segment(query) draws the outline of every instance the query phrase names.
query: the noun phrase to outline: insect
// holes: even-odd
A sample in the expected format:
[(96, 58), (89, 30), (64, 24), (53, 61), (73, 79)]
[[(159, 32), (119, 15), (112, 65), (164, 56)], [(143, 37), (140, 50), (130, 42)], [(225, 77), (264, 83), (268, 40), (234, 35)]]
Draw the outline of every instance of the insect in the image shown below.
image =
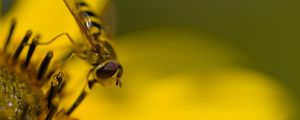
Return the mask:
[[(35, 54), (36, 48), (39, 44), (40, 37), (37, 35), (32, 38), (33, 34), (32, 30), (27, 30), (23, 38), (17, 48), (12, 52), (8, 49), (11, 45), (9, 44), (14, 41), (12, 41), (12, 37), (16, 27), (17, 22), (13, 18), (8, 35), (3, 48), (0, 52), (1, 61), (0, 62), (0, 71), (1, 75), (0, 80), (0, 87), (1, 85), (0, 94), (1, 98), (0, 103), (1, 110), (0, 111), (0, 119), (19, 119), (23, 120), (28, 119), (43, 119), (50, 120), (54, 118), (57, 119), (70, 119), (65, 113), (60, 112), (61, 110), (58, 111), (59, 102), (55, 103), (54, 104), (53, 99), (62, 92), (60, 91), (63, 87), (63, 73), (61, 72), (57, 73), (53, 78), (49, 76), (49, 66), (51, 62), (54, 55), (53, 51), (51, 50), (48, 51), (42, 61), (38, 62), (38, 67), (35, 67), (36, 62), (30, 61)], [(26, 52), (25, 57), (25, 58), (20, 57), (22, 52)], [(46, 92), (42, 91), (43, 86), (47, 88)], [(28, 50), (27, 53), (25, 50), (28, 46)], [(48, 86), (49, 81), (52, 85)]]
[(84, 89), (76, 101), (66, 113), (67, 115), (71, 114), (76, 107), (80, 104), (87, 94), (90, 88), (92, 88), (95, 83), (99, 83), (104, 86), (110, 85), (113, 83), (118, 86), (123, 86), (120, 80), (123, 72), (123, 69), (121, 65), (117, 60), (116, 54), (110, 42), (110, 39), (106, 35), (106, 33), (101, 23), (102, 22), (98, 16), (90, 10), (86, 9), (90, 6), (83, 1), (69, 0), (64, 0), (64, 2), (67, 7), (77, 23), (84, 36), (84, 38), (88, 44), (81, 46), (76, 45), (70, 36), (66, 32), (60, 35), (67, 35), (70, 40), (78, 49), (74, 52), (76, 56), (88, 62), (88, 63), (94, 67), (89, 71), (87, 76), (88, 84)]
[(120, 79), (121, 78), (123, 69), (121, 65), (117, 60), (116, 54), (110, 42), (112, 41), (107, 37), (102, 25), (101, 24), (101, 20), (90, 10), (84, 9), (80, 9), (88, 6), (84, 1), (78, 2), (75, 0), (64, 0), (64, 2), (73, 16), (83, 34), (84, 34), (84, 39), (88, 41), (90, 44), (83, 47), (81, 46), (75, 46), (79, 49), (75, 52), (76, 56), (89, 62), (94, 68), (90, 70), (89, 75), (94, 75), (94, 80), (104, 85), (103, 81), (110, 79), (115, 80), (116, 85), (121, 86)]

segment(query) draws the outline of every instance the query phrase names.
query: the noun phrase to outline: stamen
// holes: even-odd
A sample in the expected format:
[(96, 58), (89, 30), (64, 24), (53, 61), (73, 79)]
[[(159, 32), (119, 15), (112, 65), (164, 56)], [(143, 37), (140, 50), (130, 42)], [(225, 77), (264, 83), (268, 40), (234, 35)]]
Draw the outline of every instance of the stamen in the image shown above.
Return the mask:
[(32, 34), (32, 30), (27, 30), (27, 31), (22, 41), (16, 51), (14, 55), (13, 54), (13, 59), (16, 60), (17, 60), (25, 45), (28, 41)]
[(32, 43), (31, 42), (30, 47), (28, 51), (26, 59), (24, 63), (23, 68), (27, 68), (28, 64), (29, 66), (30, 60), (34, 52), (39, 40), (39, 36), (35, 36), (37, 37), (33, 38)]
[(11, 28), (10, 26), (10, 31), (7, 38), (4, 46), (3, 51), (6, 52), (8, 46), (11, 40), (12, 35), (14, 31), (16, 24), (16, 20), (14, 19), (12, 19)]
[(38, 74), (37, 75), (37, 79), (40, 79), (38, 80), (42, 79), (42, 78), (47, 71), (47, 70), (52, 58), (53, 58), (53, 51), (49, 51), (46, 55), (39, 68)]

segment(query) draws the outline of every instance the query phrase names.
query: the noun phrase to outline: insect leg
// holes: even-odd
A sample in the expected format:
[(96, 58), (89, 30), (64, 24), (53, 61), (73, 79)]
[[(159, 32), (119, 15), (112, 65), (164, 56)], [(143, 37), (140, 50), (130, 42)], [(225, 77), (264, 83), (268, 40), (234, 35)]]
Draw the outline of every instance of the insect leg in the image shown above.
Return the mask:
[(54, 63), (54, 66), (47, 75), (48, 78), (50, 78), (55, 72), (56, 71), (58, 70), (63, 71), (64, 67), (72, 58), (76, 56), (76, 55), (73, 50), (71, 51), (65, 55), (62, 59), (58, 60)]
[(38, 45), (48, 45), (55, 41), (56, 40), (60, 37), (63, 37), (61, 36), (65, 35), (73, 45), (76, 45), (76, 43), (69, 34), (70, 33), (65, 32), (63, 33), (62, 33), (56, 36), (47, 42), (42, 43), (38, 43)]
[(66, 115), (70, 115), (78, 106), (84, 99), (86, 97), (88, 93), (88, 92), (84, 90), (85, 91), (82, 91), (80, 95), (75, 102), (71, 107), (66, 113)]
[(8, 35), (4, 46), (3, 51), (6, 52), (8, 46), (11, 40), (12, 35), (14, 31), (16, 24), (16, 20), (14, 19), (12, 19), (12, 22), (10, 27), (10, 31)]
[[(13, 59), (16, 60), (18, 59), (19, 55), (20, 55), (22, 50), (23, 50), (24, 46), (29, 46), (29, 48), (25, 62), (23, 65), (23, 68), (26, 68), (30, 62), (30, 60), (35, 50), (36, 46), (41, 45), (48, 45), (55, 41), (58, 38), (64, 35), (70, 40), (72, 44), (76, 44), (75, 42), (68, 33), (62, 33), (54, 37), (54, 38), (47, 42), (43, 43), (39, 42), (39, 36), (34, 37), (31, 44), (27, 43), (28, 40), (32, 34), (32, 31), (30, 30), (28, 30), (21, 43), (14, 54)], [(38, 72), (37, 77), (39, 79), (41, 79), (45, 73), (50, 62), (53, 56), (53, 52), (48, 52), (41, 65)], [(67, 55), (67, 58), (69, 58), (72, 56)], [(73, 50), (72, 53), (74, 53)], [(52, 75), (54, 73), (53, 71)]]
[[(35, 46), (40, 45), (48, 45), (52, 43), (60, 37), (62, 37), (64, 34), (73, 45), (77, 46), (76, 42), (74, 41), (70, 35), (66, 32), (64, 33), (62, 33), (56, 36), (47, 42), (39, 42), (35, 43), (34, 42)], [(22, 44), (29, 46), (31, 46), (34, 41), (33, 40), (31, 44), (29, 44), (25, 42)], [(39, 39), (39, 36), (38, 37)]]
[(70, 115), (80, 104), (88, 94), (88, 93), (96, 82), (98, 81), (95, 80), (89, 80), (88, 83), (88, 85), (85, 85), (85, 86), (81, 93), (74, 103), (71, 107), (66, 113), (66, 115)]
[[(64, 81), (62, 80), (63, 76), (63, 73), (61, 72), (56, 75), (53, 81), (51, 81), (51, 85), (48, 97), (48, 101), (49, 115), (47, 116), (47, 120), (49, 119), (50, 120), (54, 117), (53, 116), (57, 110), (58, 106), (54, 104), (53, 103), (53, 98), (54, 98), (56, 94), (60, 92), (62, 87), (64, 86)], [(63, 63), (59, 65), (60, 66), (53, 68), (55, 69), (51, 71), (48, 76), (52, 76), (51, 73), (52, 75), (55, 71), (56, 70), (60, 69), (62, 71), (64, 68), (65, 64), (71, 60), (72, 58), (76, 56), (77, 55), (73, 52), (71, 52), (71, 53), (67, 55), (61, 60), (59, 61), (62, 62), (63, 60)], [(64, 112), (66, 115), (70, 115), (77, 107), (83, 100), (86, 96), (88, 94), (88, 90), (84, 90), (76, 100), (74, 104), (72, 106), (66, 113)]]

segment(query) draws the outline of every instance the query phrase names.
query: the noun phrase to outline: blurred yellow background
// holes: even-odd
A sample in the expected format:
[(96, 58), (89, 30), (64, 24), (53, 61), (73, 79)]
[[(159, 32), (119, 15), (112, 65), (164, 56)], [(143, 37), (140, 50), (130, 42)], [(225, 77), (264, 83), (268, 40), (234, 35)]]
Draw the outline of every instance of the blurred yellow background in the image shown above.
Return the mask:
[[(76, 111), (73, 115), (78, 118), (86, 120), (96, 120), (100, 119), (107, 120), (183, 120), (295, 120), (300, 118), (298, 113), (299, 83), (299, 44), (297, 31), (300, 24), (298, 14), (300, 10), (298, 1), (260, 0), (230, 0), (226, 1), (218, 0), (150, 0), (146, 1), (132, 0), (114, 1), (116, 12), (108, 12), (111, 16), (117, 15), (109, 19), (114, 19), (118, 21), (112, 24), (112, 28), (116, 28), (115, 44), (119, 59), (125, 68), (123, 79), (124, 88), (103, 88), (99, 86), (88, 97)], [(16, 17), (19, 23), (16, 29), (15, 39), (21, 38), (28, 28), (41, 34), (43, 40), (47, 40), (63, 32), (69, 32), (73, 37), (80, 39), (80, 32), (62, 0), (18, 0), (11, 6), (4, 6), (10, 10), (1, 17), (0, 24), (1, 41), (5, 38), (11, 17)], [(108, 2), (104, 0), (99, 1), (87, 0), (98, 13), (103, 13), (104, 7)], [(60, 40), (59, 45), (49, 49), (69, 50), (70, 46), (67, 40)], [(78, 70), (69, 76), (76, 75)], [(40, 54), (47, 50), (41, 49)]]

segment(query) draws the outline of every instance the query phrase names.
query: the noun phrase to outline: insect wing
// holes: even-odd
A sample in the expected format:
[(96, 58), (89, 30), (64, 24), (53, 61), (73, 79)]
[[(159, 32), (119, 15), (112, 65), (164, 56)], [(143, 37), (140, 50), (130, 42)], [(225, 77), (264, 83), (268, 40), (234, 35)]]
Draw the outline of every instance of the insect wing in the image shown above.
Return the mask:
[(91, 43), (92, 43), (90, 39), (92, 38), (90, 37), (88, 28), (84, 25), (85, 23), (84, 19), (80, 16), (79, 7), (78, 3), (74, 0), (64, 0), (64, 2), (75, 19), (75, 20), (78, 24), (80, 28), (86, 36)]
[(115, 23), (117, 23), (116, 18), (117, 18), (116, 15), (116, 10), (115, 5), (113, 1), (109, 1), (103, 10), (101, 14), (103, 17), (99, 18), (104, 21), (102, 22), (105, 24), (104, 27), (103, 27), (106, 34), (108, 38), (113, 39), (111, 38), (115, 37), (116, 30), (115, 27), (116, 29)]

